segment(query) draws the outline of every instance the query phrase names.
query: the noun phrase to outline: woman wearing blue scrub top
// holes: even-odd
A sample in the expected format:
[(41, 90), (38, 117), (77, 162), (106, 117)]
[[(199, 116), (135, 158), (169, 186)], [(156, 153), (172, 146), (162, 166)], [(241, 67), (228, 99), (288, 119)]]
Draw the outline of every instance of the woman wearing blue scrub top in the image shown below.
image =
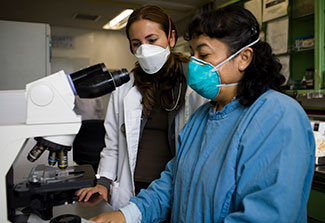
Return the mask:
[(131, 199), (129, 205), (115, 212), (105, 213), (92, 219), (96, 222), (162, 222), (171, 214), (170, 222), (184, 222), (307, 222), (307, 213), (306, 208), (313, 175), (315, 156), (315, 144), (311, 125), (305, 112), (295, 100), (282, 93), (281, 86), (286, 79), (280, 73), (282, 67), (273, 54), (270, 46), (259, 39), (259, 26), (254, 16), (247, 9), (230, 7), (207, 12), (194, 18), (190, 24), (185, 36), (190, 44), (193, 57), (189, 65), (188, 76), (188, 84), (198, 93), (212, 101), (200, 107), (191, 117), (179, 135), (177, 154), (169, 163), (159, 179), (151, 183), (148, 189), (142, 191), (135, 197)]

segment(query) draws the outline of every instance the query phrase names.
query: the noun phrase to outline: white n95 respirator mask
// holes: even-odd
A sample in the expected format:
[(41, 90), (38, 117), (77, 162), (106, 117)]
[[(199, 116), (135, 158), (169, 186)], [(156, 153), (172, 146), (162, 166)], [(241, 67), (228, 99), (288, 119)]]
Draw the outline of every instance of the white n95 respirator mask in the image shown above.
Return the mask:
[(169, 47), (167, 45), (166, 49), (162, 48), (162, 47), (150, 44), (142, 44), (137, 50), (135, 54), (135, 56), (137, 59), (141, 67), (146, 73), (151, 74), (157, 73), (163, 66), (166, 62), (170, 53)]

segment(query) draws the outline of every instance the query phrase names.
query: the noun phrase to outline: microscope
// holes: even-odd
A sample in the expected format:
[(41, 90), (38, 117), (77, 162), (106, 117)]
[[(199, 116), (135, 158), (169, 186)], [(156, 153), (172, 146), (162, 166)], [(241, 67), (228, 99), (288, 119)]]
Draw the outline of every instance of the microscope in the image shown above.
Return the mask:
[[(82, 98), (95, 98), (109, 93), (130, 80), (129, 73), (125, 68), (110, 73), (102, 62), (71, 74), (66, 74), (62, 71), (50, 75), (26, 85), (26, 89), (22, 91), (0, 91), (0, 116), (9, 117), (18, 110), (23, 111), (17, 122), (10, 120), (7, 124), (0, 123), (0, 140), (2, 144), (0, 160), (0, 196), (2, 200), (0, 211), (1, 222), (8, 221), (15, 222), (16, 210), (23, 208), (29, 212), (37, 215), (44, 220), (50, 220), (52, 216), (52, 207), (76, 201), (75, 192), (81, 188), (94, 186), (96, 182), (95, 173), (90, 165), (68, 166), (68, 152), (71, 150), (74, 138), (78, 132), (81, 125), (81, 117), (74, 112), (75, 94)], [(48, 150), (48, 165), (43, 164), (33, 167), (26, 181), (15, 184), (13, 179), (14, 171), (13, 165), (24, 148), (28, 140), (34, 138), (37, 144), (28, 153), (27, 159), (32, 162), (38, 159), (44, 152)], [(22, 103), (14, 104), (17, 100)]]

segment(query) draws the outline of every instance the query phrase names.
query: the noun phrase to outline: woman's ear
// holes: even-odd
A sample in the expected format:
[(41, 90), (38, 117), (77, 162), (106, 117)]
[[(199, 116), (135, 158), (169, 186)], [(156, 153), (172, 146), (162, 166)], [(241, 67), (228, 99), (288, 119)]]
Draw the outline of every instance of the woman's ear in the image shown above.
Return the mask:
[(253, 49), (249, 47), (249, 48), (244, 49), (240, 54), (239, 53), (240, 59), (238, 68), (241, 72), (243, 71), (248, 67), (252, 60), (253, 56)]
[(172, 30), (170, 38), (169, 43), (170, 48), (173, 49), (174, 48), (176, 44), (176, 40), (175, 36), (176, 34), (175, 30)]

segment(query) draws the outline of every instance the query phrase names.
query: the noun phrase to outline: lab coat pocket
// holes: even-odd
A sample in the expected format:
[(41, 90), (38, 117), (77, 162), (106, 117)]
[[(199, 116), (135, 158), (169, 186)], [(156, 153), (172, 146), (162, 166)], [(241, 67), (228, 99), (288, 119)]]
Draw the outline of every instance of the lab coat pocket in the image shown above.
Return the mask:
[(110, 188), (110, 195), (111, 195), (110, 199), (110, 203), (114, 210), (115, 210), (119, 209), (118, 204), (118, 198), (119, 186), (119, 182), (115, 182), (117, 181), (113, 182), (112, 181)]
[(118, 210), (119, 208), (123, 207), (128, 204), (131, 197), (131, 192), (125, 188), (124, 187), (120, 187), (120, 183), (118, 182), (113, 182), (111, 185), (111, 196), (110, 203), (114, 210)]

